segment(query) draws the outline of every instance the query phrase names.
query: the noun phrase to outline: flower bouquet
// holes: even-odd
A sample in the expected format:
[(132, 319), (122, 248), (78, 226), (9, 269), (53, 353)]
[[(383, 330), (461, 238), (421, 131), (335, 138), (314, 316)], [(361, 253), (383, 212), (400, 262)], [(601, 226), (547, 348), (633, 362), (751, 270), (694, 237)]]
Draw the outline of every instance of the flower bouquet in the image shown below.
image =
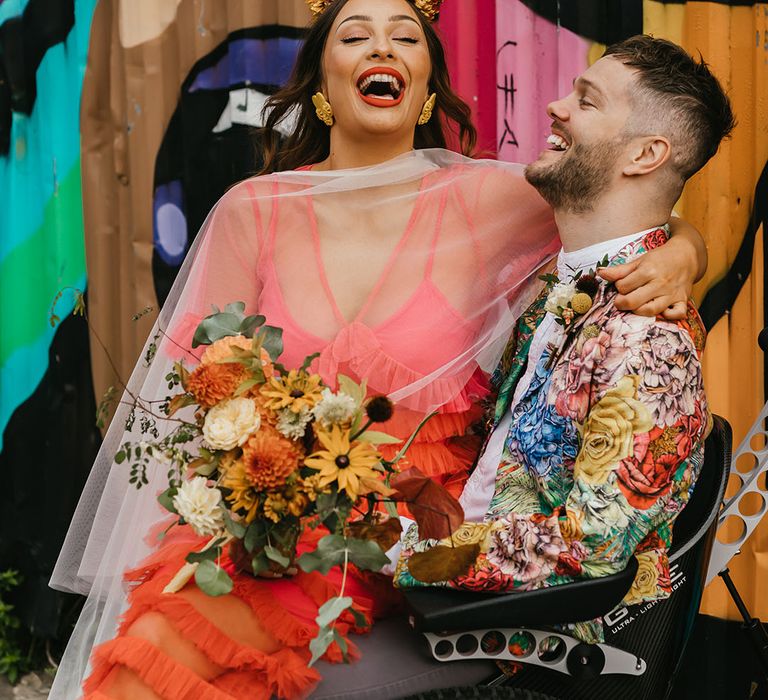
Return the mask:
[[(399, 540), (401, 527), (393, 504), (395, 499), (410, 502), (414, 515), (433, 536), (446, 537), (464, 517), (458, 502), (414, 468), (398, 476), (397, 492), (389, 482), (415, 435), (406, 441), (394, 460), (383, 460), (376, 447), (402, 441), (371, 428), (391, 418), (394, 405), (384, 396), (367, 397), (366, 385), (339, 374), (335, 391), (309, 370), (316, 355), (308, 356), (300, 368), (287, 368), (278, 362), (282, 349), (282, 330), (265, 325), (264, 316), (245, 316), (245, 304), (236, 302), (202, 320), (195, 333), (192, 348), (206, 347), (196, 368), (178, 361), (166, 377), (170, 391), (181, 389), (161, 406), (161, 412), (175, 427), (162, 439), (151, 423), (141, 429), (153, 439), (121, 445), (115, 461), (130, 463), (130, 480), (138, 489), (148, 483), (147, 470), (152, 462), (168, 465), (168, 488), (158, 497), (162, 506), (177, 517), (170, 527), (186, 524), (207, 540), (205, 546), (188, 554), (185, 564), (165, 589), (168, 594), (178, 591), (193, 578), (199, 588), (213, 597), (230, 593), (234, 584), (222, 561), (230, 561), (238, 571), (260, 576), (277, 576), (301, 570), (327, 573), (334, 565), (349, 566), (376, 572), (389, 562), (385, 552)], [(322, 605), (317, 619), (320, 630), (311, 647), (314, 662), (339, 635), (333, 624), (348, 609), (362, 626), (365, 618), (352, 608), (352, 597), (344, 597), (344, 583), (339, 595)], [(303, 531), (320, 527), (328, 530), (313, 549), (297, 557), (297, 544)]]

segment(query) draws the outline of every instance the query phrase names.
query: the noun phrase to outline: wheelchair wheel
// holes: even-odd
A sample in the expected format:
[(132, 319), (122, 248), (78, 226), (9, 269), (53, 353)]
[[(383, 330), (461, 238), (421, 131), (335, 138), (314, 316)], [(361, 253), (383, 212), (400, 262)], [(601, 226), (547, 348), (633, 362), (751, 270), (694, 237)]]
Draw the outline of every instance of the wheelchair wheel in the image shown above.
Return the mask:
[(524, 689), (511, 687), (487, 687), (477, 686), (475, 687), (458, 687), (431, 691), (407, 697), (403, 700), (513, 700), (558, 700), (551, 696)]

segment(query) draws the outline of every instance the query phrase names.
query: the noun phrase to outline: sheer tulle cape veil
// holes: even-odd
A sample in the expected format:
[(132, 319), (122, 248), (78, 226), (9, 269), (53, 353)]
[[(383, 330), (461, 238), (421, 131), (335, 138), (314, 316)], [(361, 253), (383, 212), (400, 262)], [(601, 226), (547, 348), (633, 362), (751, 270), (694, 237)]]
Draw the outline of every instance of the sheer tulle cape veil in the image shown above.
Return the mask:
[[(145, 535), (167, 517), (156, 498), (165, 487), (166, 465), (154, 462), (147, 473), (149, 483), (138, 491), (130, 484), (127, 464), (116, 464), (114, 458), (123, 443), (142, 441), (141, 419), (149, 414), (135, 406), (137, 398), (154, 413), (169, 393), (166, 378), (173, 361), (183, 357), (191, 366), (200, 350), (190, 352), (192, 331), (212, 307), (243, 300), (251, 313), (259, 312), (260, 270), (271, 265), (294, 323), (322, 346), (356, 330), (348, 352), (355, 354), (355, 340), (374, 328), (381, 339), (401, 320), (426, 279), (457, 320), (437, 330), (429, 347), (388, 348), (380, 345), (371, 352), (369, 384), (371, 392), (386, 384), (398, 405), (423, 414), (453, 405), (477, 369), (493, 371), (518, 316), (539, 290), (538, 271), (560, 248), (550, 209), (524, 179), (521, 165), (465, 158), (451, 152), (436, 149), (415, 151), (380, 165), (341, 171), (302, 170), (252, 178), (231, 188), (210, 213), (184, 264), (134, 370), (84, 489), (51, 581), (52, 587), (88, 596), (59, 670), (51, 698), (77, 698), (93, 646), (113, 637), (125, 605), (124, 571), (139, 564), (151, 551)], [(320, 267), (325, 241), (333, 241), (344, 255)], [(429, 323), (430, 308), (410, 310), (408, 324)], [(344, 276), (343, 270), (364, 271), (375, 284), (361, 296), (360, 274)], [(161, 437), (174, 429), (171, 421), (149, 415)], [(375, 247), (356, 243), (360, 231), (376, 231)], [(290, 332), (286, 329), (286, 363), (293, 362)]]

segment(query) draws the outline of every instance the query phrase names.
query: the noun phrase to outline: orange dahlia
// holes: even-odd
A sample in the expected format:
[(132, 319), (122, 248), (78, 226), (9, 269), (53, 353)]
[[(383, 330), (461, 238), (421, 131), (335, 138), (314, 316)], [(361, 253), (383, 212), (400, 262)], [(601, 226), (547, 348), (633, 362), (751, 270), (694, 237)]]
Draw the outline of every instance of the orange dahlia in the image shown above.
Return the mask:
[(262, 425), (261, 429), (254, 434), (243, 446), (243, 455), (242, 459), (248, 478), (256, 490), (267, 490), (276, 488), (285, 484), (288, 476), (298, 469), (301, 454), (291, 441), (282, 436), (276, 429), (269, 425)]
[[(201, 364), (205, 365), (209, 364), (220, 363), (234, 357), (233, 348), (239, 348), (247, 351), (251, 351), (253, 347), (253, 343), (252, 339), (241, 335), (235, 336), (226, 336), (216, 341), (208, 347), (201, 358)], [(260, 354), (262, 369), (267, 380), (274, 375), (274, 367), (267, 351), (262, 348)]]
[(231, 358), (233, 354), (232, 350), (233, 346), (249, 351), (252, 347), (252, 340), (241, 335), (235, 336), (228, 336), (218, 339), (206, 349), (200, 360), (202, 365), (213, 364)]
[(232, 396), (243, 381), (249, 379), (249, 374), (246, 368), (240, 363), (229, 363), (225, 364), (208, 364), (198, 366), (189, 377), (186, 384), (187, 391), (193, 395), (198, 403), (205, 408), (209, 408)]

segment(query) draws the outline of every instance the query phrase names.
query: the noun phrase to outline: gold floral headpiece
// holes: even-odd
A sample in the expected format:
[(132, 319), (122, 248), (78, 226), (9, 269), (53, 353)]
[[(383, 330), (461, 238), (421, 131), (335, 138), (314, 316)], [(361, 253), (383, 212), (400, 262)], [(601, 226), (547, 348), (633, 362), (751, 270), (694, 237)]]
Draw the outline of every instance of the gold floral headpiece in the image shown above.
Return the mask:
[[(409, 0), (430, 22), (435, 21), (438, 17), (443, 0)], [(320, 14), (335, 0), (306, 0), (310, 10), (315, 17)]]

